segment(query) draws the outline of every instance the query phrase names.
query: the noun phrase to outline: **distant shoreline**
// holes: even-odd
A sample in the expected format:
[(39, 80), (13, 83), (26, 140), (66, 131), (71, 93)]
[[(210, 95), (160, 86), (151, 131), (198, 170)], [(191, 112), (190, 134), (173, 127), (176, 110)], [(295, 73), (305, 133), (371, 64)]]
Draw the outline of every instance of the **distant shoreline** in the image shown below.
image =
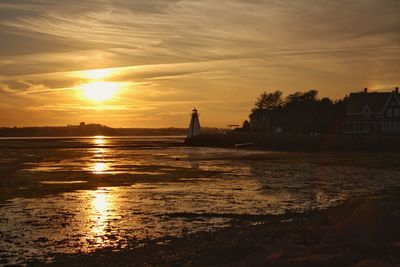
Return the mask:
[(204, 134), (185, 140), (185, 145), (191, 146), (208, 147), (239, 148), (263, 150), (289, 151), (298, 152), (400, 152), (400, 138), (397, 136), (373, 136), (351, 135), (304, 135), (274, 134), (262, 132), (230, 132), (225, 134)]
[(23, 127), (5, 128), (7, 127), (0, 128), (0, 137), (71, 137), (94, 136), (155, 136), (178, 135), (186, 135), (186, 129), (182, 128), (133, 128), (113, 128), (98, 124), (83, 124), (81, 125), (75, 125), (55, 127)]
[(145, 135), (112, 135), (114, 136), (107, 135), (103, 135), (99, 134), (101, 135), (91, 135), (81, 136), (77, 135), (65, 136), (0, 136), (0, 140), (27, 140), (31, 139), (36, 140), (59, 140), (82, 139), (96, 139), (100, 138), (109, 139), (119, 139), (142, 138), (142, 139), (149, 138), (181, 138), (183, 139), (187, 137), (183, 134), (179, 135)]
[[(0, 137), (76, 137), (105, 136), (114, 137), (119, 136), (186, 136), (188, 129), (184, 128), (167, 127), (161, 128), (114, 128), (99, 124), (87, 124), (82, 122), (80, 125), (56, 126), (30, 127), (0, 127)], [(202, 132), (206, 134), (211, 133), (218, 133), (223, 131), (221, 129), (209, 127), (203, 127)]]

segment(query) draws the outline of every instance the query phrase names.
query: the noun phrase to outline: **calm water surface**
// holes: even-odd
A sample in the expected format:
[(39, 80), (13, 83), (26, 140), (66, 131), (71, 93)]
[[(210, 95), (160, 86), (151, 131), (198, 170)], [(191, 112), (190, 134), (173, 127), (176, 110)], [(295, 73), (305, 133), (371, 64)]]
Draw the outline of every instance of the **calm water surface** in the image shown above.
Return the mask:
[[(228, 226), (235, 220), (257, 220), (257, 216), (329, 207), (351, 198), (361, 197), (388, 191), (399, 186), (399, 171), (365, 167), (356, 167), (349, 164), (335, 164), (337, 156), (219, 149), (213, 148), (191, 148), (178, 145), (183, 141), (183, 137), (127, 137), (121, 138), (83, 137), (70, 138), (0, 139), (0, 179), (7, 181), (15, 180), (15, 194), (0, 204), (0, 263), (23, 263), (31, 259), (50, 260), (53, 253), (91, 252), (100, 248), (126, 249), (151, 239), (181, 236), (200, 231), (211, 231)], [(340, 160), (346, 159), (347, 163), (358, 160), (358, 155), (340, 155)], [(26, 197), (29, 190), (37, 192), (34, 196)], [(373, 160), (373, 154), (362, 157)]]

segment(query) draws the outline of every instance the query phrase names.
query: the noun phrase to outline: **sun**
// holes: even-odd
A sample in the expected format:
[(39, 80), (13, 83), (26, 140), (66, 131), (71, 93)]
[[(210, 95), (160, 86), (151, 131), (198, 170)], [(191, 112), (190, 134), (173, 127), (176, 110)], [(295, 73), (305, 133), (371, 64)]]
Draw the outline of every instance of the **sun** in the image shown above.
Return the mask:
[(121, 86), (119, 83), (113, 82), (92, 82), (82, 85), (81, 87), (84, 97), (88, 99), (88, 100), (97, 101), (104, 101), (112, 99), (115, 93), (119, 90)]

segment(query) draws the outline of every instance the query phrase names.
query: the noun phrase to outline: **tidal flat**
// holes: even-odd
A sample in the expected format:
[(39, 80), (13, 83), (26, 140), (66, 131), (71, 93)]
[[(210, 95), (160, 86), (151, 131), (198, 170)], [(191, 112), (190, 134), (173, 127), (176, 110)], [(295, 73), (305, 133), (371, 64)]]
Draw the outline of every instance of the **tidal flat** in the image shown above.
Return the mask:
[[(299, 153), (192, 147), (182, 146), (182, 137), (135, 137), (111, 138), (99, 137), (12, 139), (0, 139), (0, 264), (45, 265), (106, 265), (247, 265), (251, 263), (270, 263), (274, 260), (277, 266), (301, 266), (323, 254), (319, 266), (337, 266), (341, 259), (345, 264), (355, 264), (371, 258), (390, 264), (398, 263), (396, 248), (397, 234), (389, 237), (378, 229), (382, 221), (391, 224), (399, 221), (396, 212), (400, 180), (399, 153)], [(357, 223), (375, 226), (375, 230), (359, 227), (367, 237), (381, 240), (379, 249), (369, 257), (368, 250), (351, 243), (364, 237), (355, 237), (349, 241), (340, 236)], [(354, 254), (344, 254), (350, 246)], [(395, 234), (399, 229), (392, 227)]]

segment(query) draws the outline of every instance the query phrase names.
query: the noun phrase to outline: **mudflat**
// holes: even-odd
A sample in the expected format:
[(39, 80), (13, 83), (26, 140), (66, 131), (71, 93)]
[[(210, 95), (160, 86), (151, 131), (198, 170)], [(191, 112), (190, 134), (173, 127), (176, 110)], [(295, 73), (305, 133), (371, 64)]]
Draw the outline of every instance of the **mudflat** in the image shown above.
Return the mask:
[(0, 141), (0, 264), (5, 265), (19, 264), (42, 265), (143, 265), (154, 266), (198, 265), (329, 266), (398, 264), (397, 248), (398, 236), (398, 194), (400, 186), (399, 153), (299, 153), (181, 146), (180, 138), (121, 138), (89, 137), (91, 138), (7, 140)]
[(235, 219), (230, 227), (216, 231), (196, 233), (187, 237), (163, 239), (146, 242), (142, 246), (122, 251), (114, 251), (110, 249), (103, 249), (90, 254), (59, 255), (55, 256), (55, 261), (48, 266), (67, 266), (84, 264), (86, 266), (361, 266), (400, 266), (400, 209), (399, 194), (389, 196), (364, 199), (319, 211), (273, 216), (249, 216)]

